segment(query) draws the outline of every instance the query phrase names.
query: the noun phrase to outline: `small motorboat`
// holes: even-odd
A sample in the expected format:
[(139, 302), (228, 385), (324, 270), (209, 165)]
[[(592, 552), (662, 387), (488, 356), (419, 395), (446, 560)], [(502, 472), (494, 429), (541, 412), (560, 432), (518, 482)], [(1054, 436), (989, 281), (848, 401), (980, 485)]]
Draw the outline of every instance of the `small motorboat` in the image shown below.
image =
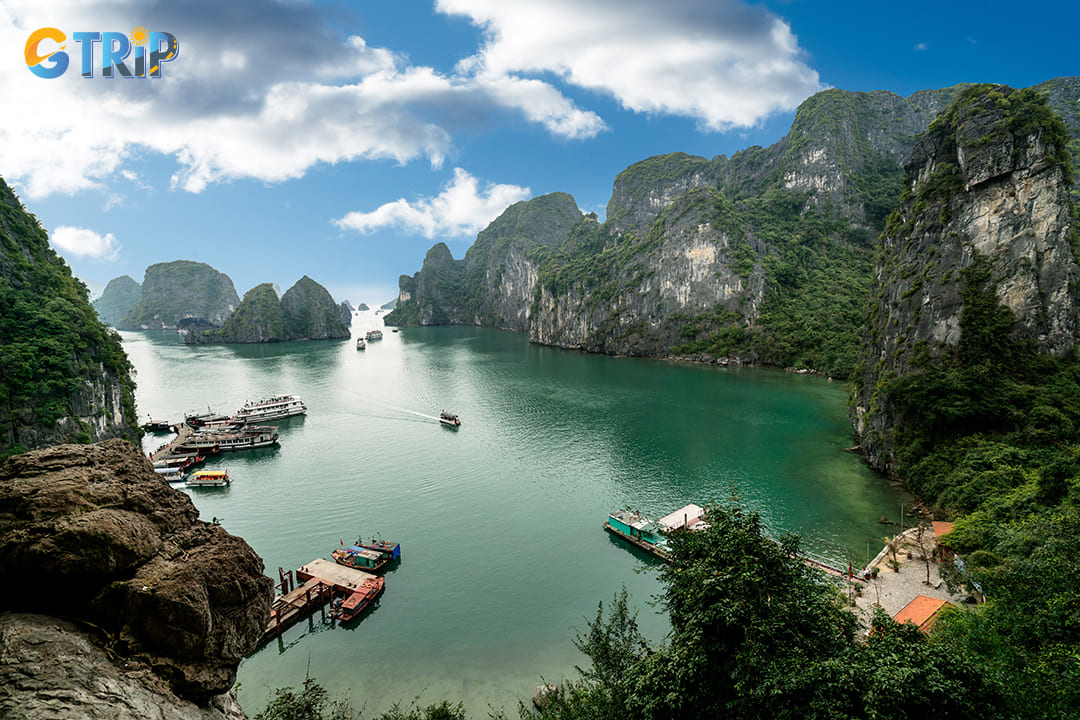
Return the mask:
[(453, 427), (457, 427), (461, 425), (460, 420), (457, 415), (446, 411), (441, 411), (439, 419), (440, 423)]
[(356, 350), (364, 350), (366, 347), (366, 342), (364, 338), (357, 338), (356, 345)]

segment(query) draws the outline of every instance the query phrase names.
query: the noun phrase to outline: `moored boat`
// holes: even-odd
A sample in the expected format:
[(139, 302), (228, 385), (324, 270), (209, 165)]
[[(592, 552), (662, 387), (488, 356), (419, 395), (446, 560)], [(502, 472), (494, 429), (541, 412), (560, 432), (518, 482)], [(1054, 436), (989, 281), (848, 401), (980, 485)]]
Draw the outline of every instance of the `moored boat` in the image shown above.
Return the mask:
[(383, 339), (383, 334), (381, 330), (375, 329), (366, 332), (366, 340), (370, 342)]
[(154, 471), (163, 479), (169, 482), (179, 482), (184, 479), (183, 468), (178, 466), (167, 466), (159, 468), (155, 467)]
[(395, 542), (372, 539), (371, 541), (366, 543), (359, 539), (357, 545), (363, 548), (380, 553), (385, 556), (391, 561), (400, 560), (401, 556), (400, 551), (400, 544)]
[(369, 572), (380, 572), (395, 558), (382, 551), (366, 547), (358, 543), (347, 547), (342, 547), (333, 551), (330, 556), (337, 563), (346, 567)]
[(167, 421), (155, 421), (149, 418), (148, 421), (140, 426), (145, 432), (152, 433), (162, 433), (175, 432), (175, 428)]
[(230, 482), (228, 471), (202, 470), (190, 473), (186, 480), (187, 487), (219, 487), (228, 486)]
[(446, 425), (456, 427), (462, 425), (457, 415), (446, 411), (441, 411), (439, 418), (440, 422)]
[(354, 619), (370, 606), (382, 591), (385, 585), (385, 579), (381, 577), (371, 577), (366, 579), (350, 594), (339, 605), (337, 601), (332, 612), (334, 617), (340, 622), (348, 622)]
[(276, 427), (270, 426), (246, 426), (239, 430), (224, 432), (197, 432), (187, 437), (184, 441), (173, 448), (173, 452), (179, 454), (214, 454), (222, 452), (255, 449), (277, 445), (279, 434)]
[(665, 560), (669, 559), (661, 526), (637, 512), (626, 509), (612, 512), (603, 526), (606, 531), (659, 558)]
[(249, 401), (235, 414), (235, 419), (244, 422), (257, 422), (275, 420), (306, 414), (306, 407), (299, 396), (287, 394), (275, 396), (267, 400)]

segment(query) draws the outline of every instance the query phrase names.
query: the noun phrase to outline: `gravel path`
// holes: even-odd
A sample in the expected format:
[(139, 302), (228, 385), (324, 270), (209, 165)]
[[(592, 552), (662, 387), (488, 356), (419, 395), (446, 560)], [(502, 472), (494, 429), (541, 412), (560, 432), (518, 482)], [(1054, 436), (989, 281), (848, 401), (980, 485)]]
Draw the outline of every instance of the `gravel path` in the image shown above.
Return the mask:
[[(929, 571), (930, 585), (926, 584), (927, 572), (926, 562), (922, 561), (917, 539), (918, 529), (913, 527), (894, 538), (901, 545), (896, 554), (900, 567), (898, 573), (886, 565), (887, 548), (867, 567), (879, 566), (880, 570), (877, 580), (872, 579), (865, 583), (861, 597), (856, 598), (855, 608), (862, 623), (868, 628), (873, 614), (875, 604), (879, 603), (888, 615), (893, 616), (920, 594), (947, 600), (958, 605), (964, 595), (950, 593), (938, 572), (939, 564), (931, 559)], [(924, 543), (929, 551), (935, 544), (933, 531), (928, 529), (924, 533)], [(912, 556), (910, 560), (906, 555), (909, 551)]]

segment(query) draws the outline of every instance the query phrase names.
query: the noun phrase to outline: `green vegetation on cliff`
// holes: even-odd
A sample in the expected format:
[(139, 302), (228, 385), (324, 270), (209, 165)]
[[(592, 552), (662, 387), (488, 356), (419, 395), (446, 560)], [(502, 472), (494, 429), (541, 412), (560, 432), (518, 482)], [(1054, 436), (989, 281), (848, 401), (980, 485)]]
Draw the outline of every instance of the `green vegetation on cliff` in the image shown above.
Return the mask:
[(92, 305), (103, 323), (114, 326), (134, 308), (141, 299), (142, 291), (141, 285), (128, 275), (124, 275), (113, 279), (108, 283), (100, 297), (92, 303)]
[(341, 306), (336, 304), (328, 291), (321, 285), (305, 275), (279, 298), (272, 283), (260, 284), (247, 292), (236, 311), (231, 314), (221, 329), (201, 330), (195, 327), (184, 337), (187, 344), (221, 343), (261, 343), (308, 339), (348, 338), (350, 334)]
[(220, 327), (240, 302), (231, 279), (207, 264), (184, 260), (152, 265), (145, 270), (141, 301), (118, 323), (118, 328), (129, 330), (175, 328), (186, 325), (201, 327)]
[[(1080, 470), (1080, 362), (1074, 346), (1058, 356), (1039, 346), (1042, 335), (1026, 328), (1045, 326), (1045, 319), (1019, 317), (1003, 303), (999, 284), (1014, 279), (1002, 274), (996, 258), (972, 250), (971, 262), (957, 274), (962, 307), (956, 344), (933, 347), (926, 340), (916, 344), (906, 373), (880, 376), (872, 412), (890, 408), (897, 472), (913, 491), (958, 523), (945, 542), (964, 556), (964, 579), (986, 596), (986, 604), (974, 612), (953, 614), (943, 619), (933, 636), (972, 664), (984, 678), (1002, 690), (1002, 715), (1021, 718), (1069, 718), (1080, 704)], [(936, 149), (935, 158), (954, 156), (956, 144), (987, 149), (990, 159), (1009, 158), (1025, 146), (1015, 138), (1036, 137), (1046, 152), (1037, 159), (1041, 176), (1047, 171), (1045, 158), (1061, 166), (1066, 182), (1072, 177), (1065, 127), (1039, 93), (973, 85), (930, 128), (924, 142)], [(956, 165), (942, 162), (907, 198), (906, 224), (895, 217), (888, 232), (905, 242), (916, 229), (931, 225), (944, 208), (962, 209), (965, 191)]]
[(10, 188), (0, 179), (0, 381), (0, 455), (62, 442), (84, 442), (116, 436), (136, 439), (138, 435), (130, 365), (116, 334), (102, 324), (88, 301), (86, 289), (49, 245), (48, 236), (34, 217), (27, 212)]

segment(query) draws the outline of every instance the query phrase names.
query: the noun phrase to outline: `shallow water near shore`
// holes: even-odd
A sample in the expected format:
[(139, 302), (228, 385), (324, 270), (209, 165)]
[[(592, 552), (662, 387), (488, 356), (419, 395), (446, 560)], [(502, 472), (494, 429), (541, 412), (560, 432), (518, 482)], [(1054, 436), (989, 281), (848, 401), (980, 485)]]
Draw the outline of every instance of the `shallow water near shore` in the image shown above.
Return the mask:
[[(273, 687), (301, 685), (307, 672), (335, 695), (347, 692), (367, 717), (400, 703), (464, 702), (472, 719), (502, 707), (512, 716), (542, 680), (556, 682), (585, 661), (570, 640), (624, 584), (649, 639), (662, 640), (668, 623), (648, 602), (660, 590), (649, 561), (600, 529), (609, 510), (630, 506), (656, 518), (689, 502), (725, 501), (733, 495), (762, 515), (773, 534), (800, 532), (804, 548), (841, 566), (859, 566), (880, 548), (881, 515), (897, 519), (909, 496), (871, 472), (846, 447), (851, 444), (843, 384), (769, 370), (702, 366), (592, 355), (529, 344), (525, 335), (474, 328), (403, 328), (357, 352), (353, 340), (246, 346), (184, 346), (175, 332), (120, 333), (136, 372), (139, 417), (180, 421), (185, 412), (208, 408), (233, 414), (244, 402), (286, 392), (302, 395), (309, 415), (280, 422), (280, 448), (223, 455), (205, 467), (230, 471), (230, 488), (188, 490), (204, 521), (214, 518), (253, 546), (276, 583), (278, 567), (293, 569), (358, 537), (377, 535), (402, 543), (402, 563), (387, 575), (386, 590), (375, 609), (344, 629), (322, 624), (318, 614), (244, 660), (239, 669), (239, 699), (250, 717), (264, 706)], [(371, 311), (354, 315), (353, 337), (382, 324)], [(446, 428), (436, 420), (444, 408), (461, 416), (461, 428)], [(168, 436), (148, 436), (143, 449), (151, 451)]]

